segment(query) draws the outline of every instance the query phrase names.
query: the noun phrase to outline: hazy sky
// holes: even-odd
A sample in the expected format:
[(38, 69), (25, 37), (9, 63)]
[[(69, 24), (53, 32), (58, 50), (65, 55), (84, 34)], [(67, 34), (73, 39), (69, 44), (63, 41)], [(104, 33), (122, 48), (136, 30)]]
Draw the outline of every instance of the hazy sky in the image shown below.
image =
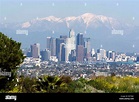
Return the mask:
[(13, 22), (24, 22), (38, 17), (38, 18), (50, 16), (62, 17), (73, 16), (78, 16), (85, 13), (91, 13), (113, 17), (122, 21), (134, 23), (139, 25), (139, 11), (138, 13), (139, 7), (139, 0), (0, 0), (0, 22), (4, 23)]

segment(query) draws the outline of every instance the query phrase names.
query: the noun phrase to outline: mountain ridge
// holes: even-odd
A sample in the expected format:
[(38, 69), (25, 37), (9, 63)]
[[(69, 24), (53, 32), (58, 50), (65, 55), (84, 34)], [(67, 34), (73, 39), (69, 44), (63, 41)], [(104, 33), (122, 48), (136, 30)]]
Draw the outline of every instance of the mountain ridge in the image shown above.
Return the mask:
[(36, 24), (44, 21), (47, 22), (45, 21), (52, 23), (66, 23), (66, 27), (70, 28), (71, 27), (75, 24), (72, 23), (77, 22), (78, 22), (82, 24), (83, 26), (85, 23), (85, 27), (87, 27), (91, 25), (93, 22), (94, 26), (97, 25), (99, 26), (100, 25), (103, 23), (103, 25), (111, 27), (109, 26), (113, 25), (112, 26), (111, 28), (115, 28), (121, 25), (118, 20), (115, 19), (115, 18), (103, 16), (104, 15), (98, 15), (90, 13), (85, 13), (79, 16), (71, 16), (63, 18), (59, 18), (54, 16), (50, 16), (42, 18), (37, 18), (27, 22), (23, 22), (25, 23), (21, 24), (21, 28), (28, 28), (35, 25), (32, 24)]

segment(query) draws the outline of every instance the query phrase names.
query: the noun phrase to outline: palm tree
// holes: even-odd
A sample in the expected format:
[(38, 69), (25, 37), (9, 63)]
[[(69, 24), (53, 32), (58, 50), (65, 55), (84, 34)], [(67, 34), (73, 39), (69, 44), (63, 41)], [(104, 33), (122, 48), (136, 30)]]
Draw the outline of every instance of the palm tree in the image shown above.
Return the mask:
[(56, 76), (43, 76), (39, 77), (39, 79), (37, 83), (37, 90), (42, 92), (53, 93), (57, 93), (61, 91), (59, 90), (63, 91), (60, 89), (65, 88), (66, 88), (66, 83), (63, 82), (60, 77)]
[(36, 79), (34, 78), (27, 77), (21, 76), (19, 78), (19, 83), (18, 81), (17, 87), (19, 88), (19, 92), (24, 93), (35, 93), (36, 92), (35, 87), (34, 87), (36, 83)]

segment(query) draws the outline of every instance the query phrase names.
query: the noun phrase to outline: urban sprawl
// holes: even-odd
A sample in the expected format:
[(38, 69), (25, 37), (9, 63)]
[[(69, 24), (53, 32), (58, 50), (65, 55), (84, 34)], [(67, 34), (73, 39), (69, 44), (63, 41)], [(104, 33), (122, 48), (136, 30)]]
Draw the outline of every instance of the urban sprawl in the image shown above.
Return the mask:
[(102, 46), (98, 49), (95, 52), (95, 49), (91, 48), (91, 45), (90, 38), (85, 38), (82, 33), (78, 33), (75, 37), (75, 32), (71, 29), (69, 32), (69, 36), (63, 35), (62, 34), (59, 38), (47, 37), (46, 40), (46, 49), (40, 51), (40, 44), (38, 43), (31, 45), (29, 50), (27, 49), (23, 49), (23, 51), (26, 57), (24, 60), (24, 62), (20, 65), (20, 69), (18, 70), (18, 74), (33, 77), (37, 77), (43, 75), (49, 75), (53, 76), (55, 75), (60, 76), (62, 75), (71, 76), (71, 78), (75, 80), (80, 78), (81, 77), (86, 78), (90, 78), (94, 76), (109, 76), (113, 74), (114, 75), (122, 77), (123, 76), (135, 76), (133, 77), (139, 76), (139, 62), (138, 64), (139, 58), (139, 54), (137, 53), (125, 53), (113, 51), (108, 51), (102, 48)]

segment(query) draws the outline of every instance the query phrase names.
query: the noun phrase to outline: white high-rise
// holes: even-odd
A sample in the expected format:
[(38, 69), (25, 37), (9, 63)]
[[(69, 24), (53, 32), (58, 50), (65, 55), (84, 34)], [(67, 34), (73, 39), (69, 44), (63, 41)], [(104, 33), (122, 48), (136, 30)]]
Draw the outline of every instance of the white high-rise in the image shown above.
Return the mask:
[(38, 43), (33, 44), (35, 45), (31, 45), (31, 53), (33, 58), (40, 58), (40, 44)]
[(69, 57), (71, 53), (71, 51), (76, 49), (76, 41), (75, 32), (71, 29), (69, 33), (69, 38), (66, 39), (65, 53), (65, 61), (69, 61)]
[(97, 52), (97, 58), (98, 56), (97, 61), (98, 59), (101, 60), (108, 58), (106, 56), (106, 50), (104, 49), (98, 49)]
[(95, 54), (95, 49), (91, 49), (91, 55), (94, 56)]

